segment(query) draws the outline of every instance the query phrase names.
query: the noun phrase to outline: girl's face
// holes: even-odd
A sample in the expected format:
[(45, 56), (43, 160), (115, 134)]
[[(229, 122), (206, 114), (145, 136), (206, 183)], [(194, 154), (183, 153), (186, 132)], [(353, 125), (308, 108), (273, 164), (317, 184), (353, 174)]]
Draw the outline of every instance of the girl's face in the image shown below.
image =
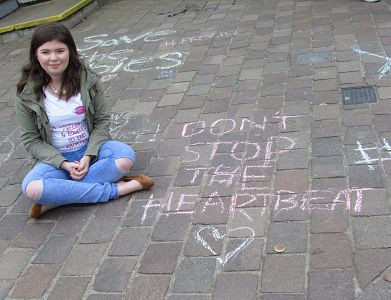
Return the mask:
[(69, 50), (67, 45), (57, 40), (53, 40), (45, 43), (38, 47), (36, 54), (38, 60), (41, 66), (52, 79), (55, 78), (61, 77), (63, 73), (66, 69), (68, 65), (69, 61)]

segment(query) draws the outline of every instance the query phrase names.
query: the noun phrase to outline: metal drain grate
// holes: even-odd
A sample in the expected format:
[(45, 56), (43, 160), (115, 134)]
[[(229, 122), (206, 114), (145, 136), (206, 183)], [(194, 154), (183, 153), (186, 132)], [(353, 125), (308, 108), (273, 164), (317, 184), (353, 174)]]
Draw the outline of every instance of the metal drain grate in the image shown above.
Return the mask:
[(372, 86), (367, 86), (365, 87), (343, 88), (341, 89), (342, 97), (342, 101), (344, 105), (352, 105), (357, 104), (372, 103), (377, 101), (377, 96), (375, 90)]

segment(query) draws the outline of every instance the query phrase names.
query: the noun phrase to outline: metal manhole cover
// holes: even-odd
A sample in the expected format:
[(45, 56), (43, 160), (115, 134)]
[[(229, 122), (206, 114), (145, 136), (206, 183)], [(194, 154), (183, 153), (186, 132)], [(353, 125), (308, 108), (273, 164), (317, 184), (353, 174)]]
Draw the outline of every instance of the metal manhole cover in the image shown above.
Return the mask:
[(301, 64), (307, 64), (318, 63), (327, 62), (331, 60), (331, 56), (330, 52), (319, 52), (315, 53), (312, 53), (300, 55), (298, 57), (298, 63)]
[(342, 97), (342, 101), (344, 105), (362, 104), (367, 103), (372, 103), (377, 101), (377, 96), (375, 90), (372, 86), (367, 86), (365, 87), (343, 88), (341, 89)]

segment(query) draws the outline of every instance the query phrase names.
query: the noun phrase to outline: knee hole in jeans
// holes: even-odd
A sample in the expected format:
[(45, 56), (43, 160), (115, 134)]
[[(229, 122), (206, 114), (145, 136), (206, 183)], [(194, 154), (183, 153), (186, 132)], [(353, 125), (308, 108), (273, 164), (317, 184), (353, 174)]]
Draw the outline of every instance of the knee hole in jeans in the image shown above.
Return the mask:
[(120, 158), (115, 160), (116, 166), (119, 171), (124, 173), (129, 172), (133, 165), (133, 161), (131, 159), (127, 158)]
[(30, 199), (34, 201), (36, 201), (40, 199), (42, 195), (43, 191), (43, 184), (42, 180), (34, 180), (27, 184), (25, 192), (26, 196)]

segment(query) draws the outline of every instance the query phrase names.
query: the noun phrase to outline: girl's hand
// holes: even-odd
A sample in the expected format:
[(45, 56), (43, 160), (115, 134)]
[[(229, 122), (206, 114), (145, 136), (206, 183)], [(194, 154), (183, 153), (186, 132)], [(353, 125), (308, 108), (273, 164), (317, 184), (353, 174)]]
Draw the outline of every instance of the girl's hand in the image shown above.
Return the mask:
[(90, 161), (91, 161), (91, 157), (89, 156), (83, 156), (79, 163), (78, 161), (73, 162), (79, 166), (71, 173), (70, 174), (71, 178), (75, 180), (80, 180), (88, 173)]
[(77, 169), (79, 168), (79, 162), (72, 162), (64, 161), (60, 164), (60, 168), (68, 172), (72, 178), (72, 173)]

